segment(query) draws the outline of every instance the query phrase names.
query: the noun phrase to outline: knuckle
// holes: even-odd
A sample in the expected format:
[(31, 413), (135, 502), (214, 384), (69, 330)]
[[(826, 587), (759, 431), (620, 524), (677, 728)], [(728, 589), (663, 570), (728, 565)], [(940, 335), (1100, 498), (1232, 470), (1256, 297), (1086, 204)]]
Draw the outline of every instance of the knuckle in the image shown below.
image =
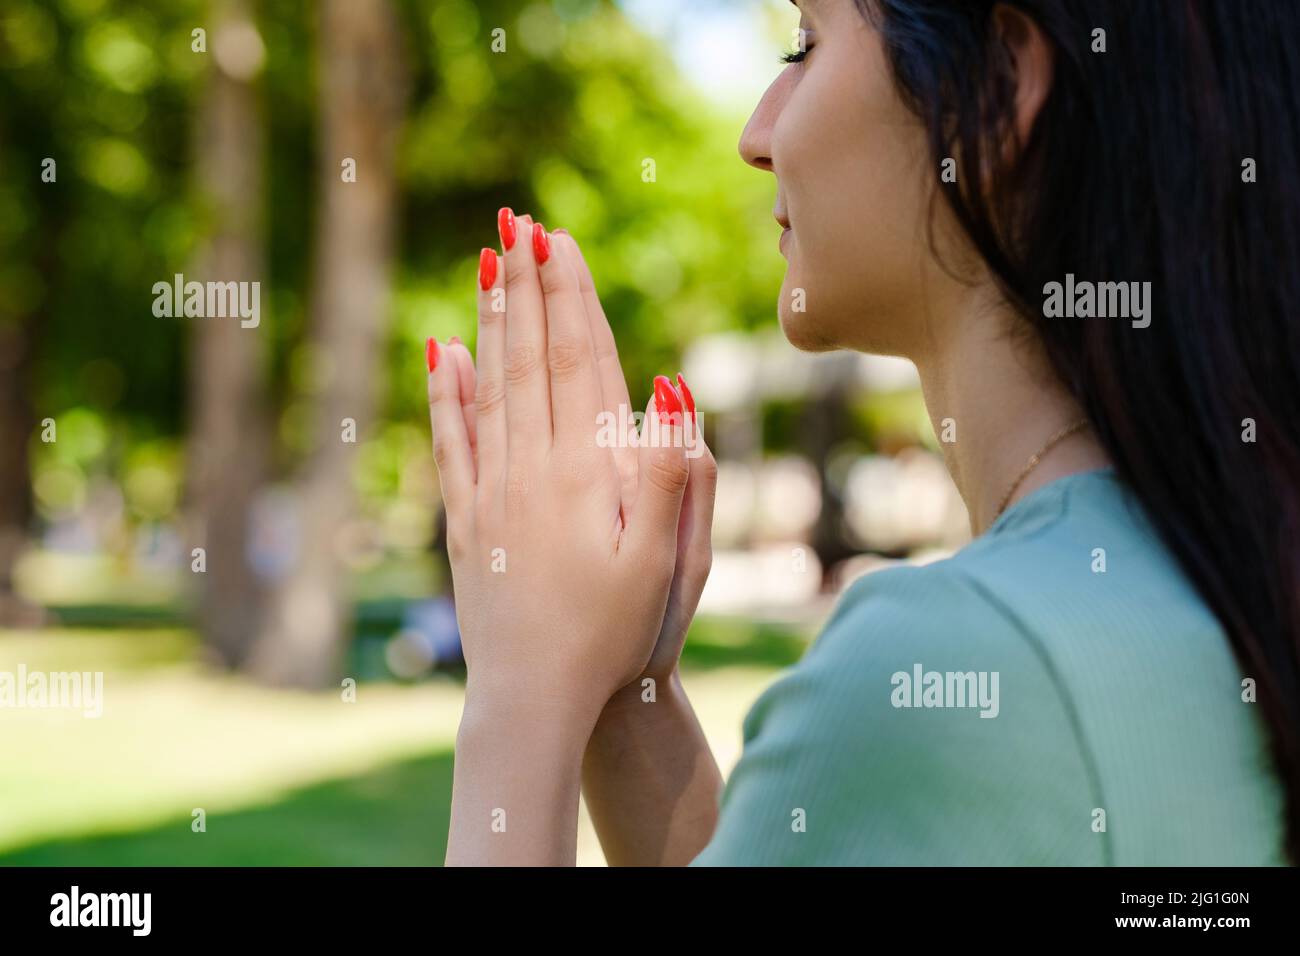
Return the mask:
[(448, 442), (444, 439), (439, 438), (435, 436), (433, 444), (433, 456), (435, 464), (440, 472), (445, 471), (450, 465), (452, 461), (452, 451)]
[(544, 295), (553, 295), (576, 289), (576, 279), (571, 270), (561, 262), (556, 261), (553, 268), (545, 268), (540, 271), (540, 283)]
[(683, 455), (664, 450), (658, 452), (652, 457), (647, 475), (648, 480), (661, 491), (670, 494), (681, 494), (685, 489), (689, 476), (689, 467)]
[(518, 384), (530, 378), (539, 371), (541, 364), (541, 358), (536, 348), (532, 344), (522, 343), (508, 347), (503, 366), (504, 377), (507, 384)]
[(507, 268), (504, 283), (507, 299), (509, 299), (511, 292), (518, 289), (522, 286), (535, 283), (536, 269), (518, 265), (514, 268)]
[(559, 381), (570, 381), (587, 367), (589, 354), (583, 343), (573, 338), (562, 338), (551, 341), (548, 346), (548, 364), (552, 377)]
[(635, 485), (639, 472), (639, 467), (635, 454), (616, 455), (616, 466), (621, 482), (630, 486)]
[(446, 547), (449, 560), (455, 563), (460, 563), (471, 553), (472, 536), (462, 520), (456, 519), (449, 510), (447, 517)]
[(693, 592), (698, 593), (702, 591), (706, 583), (712, 567), (712, 548), (708, 542), (693, 541), (689, 549), (674, 566), (674, 574), (681, 578), (682, 584), (687, 593)]
[(718, 479), (718, 467), (715, 457), (710, 453), (706, 452), (701, 458), (698, 464), (701, 480), (711, 489), (715, 487)]
[(476, 414), (481, 418), (489, 417), (499, 411), (504, 405), (506, 395), (504, 385), (500, 380), (479, 378), (475, 399)]
[(450, 391), (448, 384), (445, 380), (447, 376), (435, 375), (430, 375), (427, 393), (428, 403), (431, 409), (449, 397)]
[(604, 330), (595, 334), (594, 351), (595, 357), (598, 362), (607, 362), (611, 361), (617, 363), (618, 359), (617, 345), (612, 335)]
[(710, 542), (706, 542), (700, 548), (700, 552), (698, 558), (697, 583), (702, 584), (708, 577), (713, 564), (713, 550)]

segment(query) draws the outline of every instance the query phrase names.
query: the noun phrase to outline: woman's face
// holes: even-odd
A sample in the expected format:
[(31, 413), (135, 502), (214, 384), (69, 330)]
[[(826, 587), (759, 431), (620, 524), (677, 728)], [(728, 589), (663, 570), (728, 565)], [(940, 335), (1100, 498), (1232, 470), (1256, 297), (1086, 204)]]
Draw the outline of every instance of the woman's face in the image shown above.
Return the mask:
[(797, 347), (813, 351), (841, 347), (915, 358), (926, 337), (926, 318), (939, 295), (948, 294), (951, 281), (932, 255), (926, 228), (933, 209), (936, 238), (941, 240), (947, 214), (942, 202), (931, 203), (935, 178), (923, 125), (897, 94), (880, 38), (852, 0), (799, 0), (806, 58), (785, 68), (765, 93), (742, 134), (739, 150), (748, 164), (774, 172), (778, 184), (774, 216), (786, 228), (779, 241), (788, 264), (778, 311), (785, 335)]

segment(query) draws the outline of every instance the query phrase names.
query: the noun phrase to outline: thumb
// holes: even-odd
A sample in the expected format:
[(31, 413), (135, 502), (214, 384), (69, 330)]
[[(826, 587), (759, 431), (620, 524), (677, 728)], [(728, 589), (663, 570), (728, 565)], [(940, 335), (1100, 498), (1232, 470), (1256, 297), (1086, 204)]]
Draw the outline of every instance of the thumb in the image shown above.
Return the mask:
[(685, 447), (681, 395), (665, 376), (655, 378), (655, 393), (648, 404), (638, 443), (638, 484), (635, 502), (625, 536), (625, 547), (638, 557), (649, 561), (662, 557), (669, 576), (675, 563), (678, 525), (684, 493), (689, 479), (689, 465)]

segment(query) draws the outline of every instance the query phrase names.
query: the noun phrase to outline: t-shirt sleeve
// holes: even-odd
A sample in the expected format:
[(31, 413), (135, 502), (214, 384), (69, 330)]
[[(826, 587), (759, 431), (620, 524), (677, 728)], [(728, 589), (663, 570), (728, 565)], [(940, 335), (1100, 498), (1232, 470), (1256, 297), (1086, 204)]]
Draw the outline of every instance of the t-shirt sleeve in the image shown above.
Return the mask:
[(855, 582), (804, 659), (760, 697), (744, 722), (744, 750), (725, 787), (717, 830), (695, 865), (1089, 865), (1105, 863), (1104, 833), (1093, 832), (1094, 808), (1103, 807), (1090, 760), (1069, 701), (1041, 647), (1000, 603), (950, 562), (880, 571)]

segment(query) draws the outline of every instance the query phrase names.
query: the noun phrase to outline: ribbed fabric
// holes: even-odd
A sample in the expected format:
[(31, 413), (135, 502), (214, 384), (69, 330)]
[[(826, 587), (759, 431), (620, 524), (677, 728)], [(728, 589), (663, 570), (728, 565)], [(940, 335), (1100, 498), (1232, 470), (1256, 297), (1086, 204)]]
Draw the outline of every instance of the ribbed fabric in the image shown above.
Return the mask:
[[(744, 721), (745, 749), (725, 788), (719, 826), (698, 865), (1260, 865), (1284, 863), (1282, 789), (1269, 764), (1265, 727), (1255, 704), (1242, 701), (1242, 673), (1221, 628), (1163, 546), (1132, 493), (1107, 468), (1060, 478), (1020, 500), (985, 534), (947, 561), (875, 572), (854, 583), (806, 657), (762, 695)], [(998, 716), (981, 718), (979, 706), (903, 707), (900, 674), (914, 675), (918, 663), (923, 671), (998, 674)], [(961, 703), (954, 693), (934, 700)]]

